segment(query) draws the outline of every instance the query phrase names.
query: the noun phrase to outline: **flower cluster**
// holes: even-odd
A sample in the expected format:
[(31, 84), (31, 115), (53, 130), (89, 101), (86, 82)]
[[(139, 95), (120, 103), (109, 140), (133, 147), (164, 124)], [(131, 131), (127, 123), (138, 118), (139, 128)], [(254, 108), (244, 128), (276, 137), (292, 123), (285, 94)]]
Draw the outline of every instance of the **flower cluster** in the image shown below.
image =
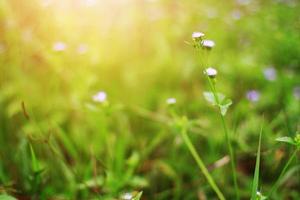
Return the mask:
[(215, 46), (215, 42), (213, 40), (205, 39), (204, 38), (205, 34), (201, 32), (193, 32), (192, 34), (192, 38), (194, 43), (194, 47), (198, 49), (202, 48), (203, 49), (210, 50)]

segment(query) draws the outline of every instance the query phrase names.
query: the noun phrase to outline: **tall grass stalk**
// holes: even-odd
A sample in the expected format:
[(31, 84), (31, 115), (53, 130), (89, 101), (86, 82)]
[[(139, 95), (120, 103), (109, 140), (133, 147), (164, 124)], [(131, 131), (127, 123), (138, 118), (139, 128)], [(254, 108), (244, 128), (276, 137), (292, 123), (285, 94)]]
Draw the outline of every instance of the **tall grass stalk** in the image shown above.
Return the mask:
[(182, 127), (181, 130), (181, 134), (184, 141), (189, 150), (197, 164), (199, 168), (204, 175), (210, 185), (217, 195), (220, 200), (225, 200), (225, 198), (223, 194), (220, 190), (219, 188), (210, 174), (196, 150), (189, 137), (187, 133), (187, 129), (186, 127)]
[(222, 114), (220, 104), (221, 103), (218, 97), (217, 91), (215, 87), (215, 84), (212, 79), (208, 76), (207, 76), (209, 84), (211, 91), (213, 94), (219, 109), (219, 115), (221, 119), (222, 126), (225, 134), (225, 138), (226, 140), (227, 146), (229, 153), (231, 166), (232, 172), (232, 176), (234, 184), (236, 199), (239, 200), (240, 198), (239, 189), (237, 181), (237, 177), (235, 163), (233, 149), (231, 143), (227, 126), (225, 122), (225, 119), (223, 115)]

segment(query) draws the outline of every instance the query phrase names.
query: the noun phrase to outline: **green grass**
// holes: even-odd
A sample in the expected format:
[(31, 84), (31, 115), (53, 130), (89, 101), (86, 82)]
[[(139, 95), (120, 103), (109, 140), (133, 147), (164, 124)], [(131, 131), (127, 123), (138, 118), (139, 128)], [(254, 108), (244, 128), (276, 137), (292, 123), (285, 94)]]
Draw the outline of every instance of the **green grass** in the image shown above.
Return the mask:
[[(260, 0), (242, 1), (194, 0), (184, 1), (164, 0), (150, 1), (102, 0), (97, 1), (73, 0), (54, 0), (50, 1), (34, 0), (0, 0), (0, 198), (33, 199), (121, 199), (125, 196), (135, 199), (175, 200), (214, 199), (263, 199), (265, 194), (271, 200), (289, 199), (294, 200), (300, 199), (299, 189), (300, 183), (298, 140), (300, 108), (299, 98), (300, 60), (299, 1), (285, 1)], [(216, 44), (210, 51), (204, 50), (202, 45), (190, 36), (197, 30), (206, 34), (203, 38), (213, 40)], [(210, 67), (217, 69), (218, 73), (215, 78), (209, 78), (202, 71)], [(259, 126), (264, 123), (263, 136), (256, 155)], [(94, 96), (102, 90), (107, 94), (105, 101), (101, 96)], [(187, 127), (181, 127), (177, 123), (184, 117)], [(175, 104), (165, 102), (170, 98), (176, 98)], [(278, 141), (288, 143), (283, 146)]]

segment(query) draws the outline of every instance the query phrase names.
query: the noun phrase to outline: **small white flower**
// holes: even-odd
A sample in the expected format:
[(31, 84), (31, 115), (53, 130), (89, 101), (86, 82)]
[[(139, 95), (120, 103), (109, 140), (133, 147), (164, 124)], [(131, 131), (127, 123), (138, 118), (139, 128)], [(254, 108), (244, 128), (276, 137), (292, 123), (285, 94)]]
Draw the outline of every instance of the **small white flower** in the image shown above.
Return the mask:
[(67, 46), (64, 42), (58, 41), (59, 42), (55, 42), (53, 45), (53, 50), (56, 51), (64, 51), (67, 47)]
[(205, 48), (210, 49), (214, 47), (215, 46), (215, 42), (211, 40), (203, 40), (201, 43), (201, 45)]
[(213, 78), (217, 75), (217, 70), (211, 67), (210, 67), (206, 69), (205, 69), (204, 73), (210, 77)]
[(101, 91), (99, 92), (92, 97), (93, 101), (102, 103), (106, 101), (107, 97), (107, 94), (103, 91)]
[(131, 200), (133, 197), (134, 196), (130, 193), (126, 193), (122, 195), (122, 200)]
[(176, 103), (177, 102), (175, 98), (168, 98), (166, 101), (166, 102), (168, 105), (172, 105)]
[(205, 34), (201, 32), (193, 32), (192, 34), (192, 38), (196, 40), (199, 39), (201, 39)]

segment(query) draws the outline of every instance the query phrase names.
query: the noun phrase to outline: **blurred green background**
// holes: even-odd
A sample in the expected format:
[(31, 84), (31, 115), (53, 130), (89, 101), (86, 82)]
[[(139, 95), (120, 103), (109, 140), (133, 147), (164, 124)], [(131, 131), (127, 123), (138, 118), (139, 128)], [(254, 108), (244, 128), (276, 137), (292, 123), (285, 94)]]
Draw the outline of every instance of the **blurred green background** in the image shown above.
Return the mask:
[[(227, 151), (220, 121), (214, 109), (205, 102), (202, 93), (208, 88), (203, 73), (202, 56), (189, 44), (192, 40), (191, 35), (194, 31), (204, 32), (206, 38), (215, 41), (216, 45), (209, 55), (208, 65), (218, 69), (217, 88), (234, 101), (226, 117), (232, 134), (237, 159), (238, 177), (242, 199), (249, 199), (259, 132), (259, 128), (264, 121), (262, 148), (262, 191), (267, 190), (277, 177), (290, 152), (289, 148), (274, 141), (276, 137), (285, 135), (294, 136), (299, 126), (300, 102), (300, 2), (296, 0), (230, 0), (226, 1), (212, 0), (11, 0), (0, 0), (0, 193), (9, 193), (20, 199), (116, 199), (126, 192), (143, 191), (143, 199), (215, 199), (214, 194), (171, 124), (170, 108), (166, 103), (167, 98), (173, 97), (178, 100), (174, 108), (179, 115), (185, 115), (197, 122), (195, 126), (189, 133), (200, 154), (208, 166), (227, 155)], [(300, 199), (299, 162), (295, 161), (277, 195), (279, 199)], [(229, 165), (210, 170), (222, 190), (229, 198), (234, 195)], [(105, 91), (108, 100), (104, 103), (94, 102), (92, 97), (99, 91)], [(249, 91), (255, 92), (257, 99), (249, 98)]]

